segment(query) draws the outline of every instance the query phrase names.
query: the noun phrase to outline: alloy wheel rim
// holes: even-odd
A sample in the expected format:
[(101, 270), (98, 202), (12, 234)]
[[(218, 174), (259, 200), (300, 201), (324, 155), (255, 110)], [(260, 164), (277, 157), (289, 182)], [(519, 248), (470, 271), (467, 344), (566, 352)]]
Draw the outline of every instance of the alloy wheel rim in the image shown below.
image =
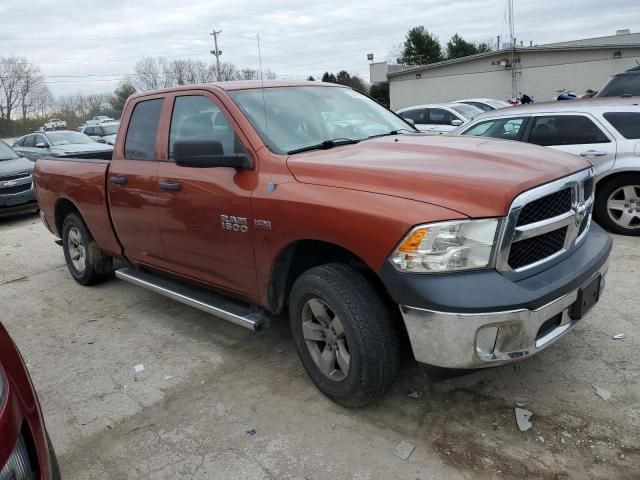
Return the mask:
[(609, 197), (607, 201), (607, 211), (611, 220), (621, 227), (627, 229), (640, 229), (640, 185), (626, 185), (615, 190)]
[(343, 324), (333, 310), (323, 301), (313, 297), (305, 303), (302, 313), (302, 332), (306, 346), (315, 364), (324, 376), (334, 381), (344, 380), (349, 374), (351, 361), (348, 344)]
[(72, 227), (69, 231), (67, 237), (67, 244), (70, 258), (73, 265), (76, 270), (81, 273), (84, 272), (86, 265), (86, 249), (81, 240), (82, 236), (77, 227)]

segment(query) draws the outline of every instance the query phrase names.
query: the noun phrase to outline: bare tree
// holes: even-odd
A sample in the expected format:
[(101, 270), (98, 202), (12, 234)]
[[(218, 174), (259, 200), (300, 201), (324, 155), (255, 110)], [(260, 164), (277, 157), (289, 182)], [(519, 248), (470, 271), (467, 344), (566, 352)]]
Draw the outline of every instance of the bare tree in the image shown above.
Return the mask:
[(29, 65), (26, 59), (21, 57), (0, 57), (0, 107), (1, 117), (11, 121), (11, 114), (20, 105), (22, 84), (25, 77), (25, 70)]

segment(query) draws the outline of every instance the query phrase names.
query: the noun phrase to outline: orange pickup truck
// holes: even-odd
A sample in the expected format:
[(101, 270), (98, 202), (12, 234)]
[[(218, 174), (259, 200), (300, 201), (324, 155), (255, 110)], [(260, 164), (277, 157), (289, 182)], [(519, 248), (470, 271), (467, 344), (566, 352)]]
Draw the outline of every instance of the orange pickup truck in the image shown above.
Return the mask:
[(601, 296), (612, 240), (591, 218), (594, 195), (592, 168), (585, 160), (532, 145), (475, 137), (428, 137), (368, 97), (342, 86), (309, 82), (225, 82), (142, 93), (131, 97), (126, 104), (112, 159), (40, 159), (35, 166), (35, 185), (43, 222), (61, 241), (70, 273), (81, 285), (95, 284), (112, 276), (114, 258), (129, 264), (115, 271), (115, 276), (256, 331), (268, 326), (270, 318), (287, 310), (294, 339), (303, 366), (320, 391), (343, 406), (362, 406), (382, 396), (396, 377), (403, 351), (410, 349), (419, 364), (448, 369), (472, 369), (500, 365), (528, 357), (549, 346), (578, 323)]

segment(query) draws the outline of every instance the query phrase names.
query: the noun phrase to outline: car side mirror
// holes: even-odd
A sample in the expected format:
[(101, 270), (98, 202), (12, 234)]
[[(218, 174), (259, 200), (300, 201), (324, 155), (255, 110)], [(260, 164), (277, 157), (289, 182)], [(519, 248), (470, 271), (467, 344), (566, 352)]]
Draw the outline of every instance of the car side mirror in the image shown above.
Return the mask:
[(36, 143), (35, 147), (38, 148), (45, 148), (48, 146), (45, 143), (41, 142), (37, 143)]
[(415, 121), (413, 119), (407, 118), (403, 118), (404, 121), (414, 127), (415, 127)]
[(464, 123), (463, 121), (458, 119), (455, 119), (451, 121), (451, 125), (456, 127), (460, 126)]
[(253, 165), (250, 158), (247, 154), (241, 154), (225, 155), (221, 143), (217, 141), (207, 140), (199, 140), (195, 141), (177, 141), (174, 145), (174, 155), (176, 165), (185, 167), (202, 168), (227, 167), (239, 169), (252, 169)]

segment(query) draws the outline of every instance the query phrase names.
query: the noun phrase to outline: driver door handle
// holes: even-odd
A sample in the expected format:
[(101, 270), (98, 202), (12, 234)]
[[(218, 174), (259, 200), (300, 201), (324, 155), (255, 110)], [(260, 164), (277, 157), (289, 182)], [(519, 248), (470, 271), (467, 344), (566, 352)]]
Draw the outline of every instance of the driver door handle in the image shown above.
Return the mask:
[(111, 176), (110, 179), (111, 183), (115, 185), (126, 185), (127, 183), (127, 177), (123, 176)]
[(580, 156), (584, 157), (593, 156), (598, 157), (607, 155), (607, 152), (603, 151), (593, 150), (590, 150), (580, 153)]
[(181, 183), (177, 182), (165, 181), (161, 181), (160, 183), (160, 187), (162, 190), (169, 191), (180, 191), (182, 187)]

